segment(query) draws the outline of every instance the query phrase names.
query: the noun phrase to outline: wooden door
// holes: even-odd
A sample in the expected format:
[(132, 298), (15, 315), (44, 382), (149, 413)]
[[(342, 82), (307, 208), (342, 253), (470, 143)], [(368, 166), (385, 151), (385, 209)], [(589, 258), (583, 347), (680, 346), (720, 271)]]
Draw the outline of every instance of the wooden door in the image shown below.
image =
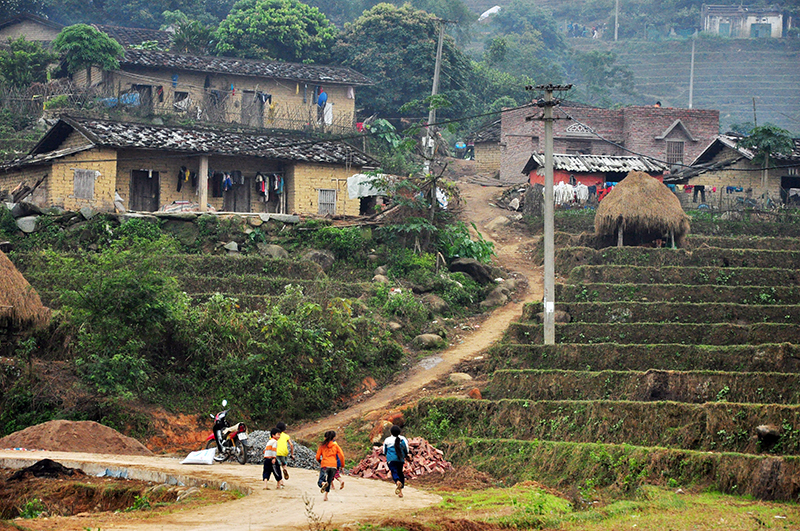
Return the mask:
[(230, 212), (251, 212), (250, 202), (251, 192), (251, 178), (243, 177), (243, 185), (235, 177), (233, 187), (224, 193), (223, 202), (223, 211)]
[(263, 126), (264, 104), (261, 99), (255, 91), (244, 91), (242, 96), (241, 109), (242, 118), (241, 119), (241, 123), (246, 126), (262, 128)]
[(160, 201), (159, 188), (160, 190), (160, 179), (159, 172), (147, 170), (132, 170), (131, 174), (130, 201), (130, 209), (134, 211), (142, 211), (153, 212), (158, 210)]

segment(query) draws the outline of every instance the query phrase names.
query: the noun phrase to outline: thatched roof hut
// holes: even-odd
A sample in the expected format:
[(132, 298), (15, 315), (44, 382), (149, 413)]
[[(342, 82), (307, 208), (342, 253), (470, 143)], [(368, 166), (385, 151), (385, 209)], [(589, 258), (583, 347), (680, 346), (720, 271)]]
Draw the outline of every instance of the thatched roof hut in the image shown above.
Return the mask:
[(617, 246), (627, 245), (646, 245), (654, 242), (667, 243), (673, 246), (681, 246), (690, 229), (689, 218), (683, 210), (679, 200), (663, 183), (645, 173), (633, 171), (629, 173), (599, 204), (595, 218), (595, 234), (607, 238), (616, 238)]
[(42, 304), (40, 297), (33, 287), (29, 284), (4, 253), (0, 251), (0, 329), (17, 330), (31, 327), (43, 326), (49, 323), (50, 315), (50, 310)]

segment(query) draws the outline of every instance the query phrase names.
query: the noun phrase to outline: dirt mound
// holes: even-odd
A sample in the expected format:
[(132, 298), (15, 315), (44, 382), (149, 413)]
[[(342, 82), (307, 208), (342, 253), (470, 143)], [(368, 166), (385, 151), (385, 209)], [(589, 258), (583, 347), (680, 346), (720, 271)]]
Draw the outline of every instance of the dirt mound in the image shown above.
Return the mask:
[(40, 450), (129, 455), (152, 455), (151, 451), (134, 439), (121, 434), (115, 430), (92, 421), (74, 421), (56, 420), (29, 427), (0, 439), (0, 449), (11, 448), (25, 448), (31, 450)]
[(49, 459), (44, 459), (28, 467), (18, 470), (8, 478), (8, 481), (16, 481), (30, 477), (43, 478), (61, 478), (70, 477), (74, 475), (85, 475), (81, 470), (69, 468), (59, 463)]

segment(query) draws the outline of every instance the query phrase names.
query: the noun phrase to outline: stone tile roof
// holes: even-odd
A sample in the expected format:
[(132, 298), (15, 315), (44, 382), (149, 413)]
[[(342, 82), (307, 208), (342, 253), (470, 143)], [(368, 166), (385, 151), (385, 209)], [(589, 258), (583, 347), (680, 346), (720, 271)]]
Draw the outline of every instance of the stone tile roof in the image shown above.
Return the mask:
[(198, 56), (164, 52), (137, 50), (126, 50), (124, 59), (120, 60), (120, 66), (140, 66), (237, 75), (304, 81), (325, 84), (371, 85), (372, 81), (365, 76), (349, 68), (336, 66), (311, 65), (273, 61), (260, 61), (236, 58), (205, 56)]
[(499, 119), (484, 126), (476, 132), (467, 138), (476, 143), (499, 142), (501, 137), (501, 120)]
[[(661, 173), (668, 169), (667, 165), (649, 158), (633, 156), (616, 156), (573, 154), (554, 154), (554, 169), (577, 173), (604, 173), (613, 172), (626, 173), (630, 171), (635, 171)], [(545, 165), (545, 155), (534, 152), (522, 172), (527, 174)]]
[(146, 41), (156, 41), (161, 48), (168, 49), (171, 45), (171, 34), (167, 31), (139, 28), (131, 28), (107, 25), (92, 24), (96, 29), (107, 34), (118, 42), (124, 47), (127, 48), (134, 45), (138, 45)]
[[(228, 156), (247, 156), (274, 160), (355, 166), (360, 167), (377, 165), (377, 161), (345, 142), (333, 140), (319, 140), (282, 133), (229, 131), (220, 129), (186, 128), (63, 116), (48, 132), (29, 155), (1, 167), (7, 169), (33, 165), (68, 155), (70, 150), (61, 151), (49, 150), (46, 146), (55, 145), (57, 140), (48, 137), (55, 135), (66, 138), (69, 130), (77, 130), (96, 146), (124, 149), (143, 149), (200, 154)], [(76, 149), (84, 150), (86, 146)]]

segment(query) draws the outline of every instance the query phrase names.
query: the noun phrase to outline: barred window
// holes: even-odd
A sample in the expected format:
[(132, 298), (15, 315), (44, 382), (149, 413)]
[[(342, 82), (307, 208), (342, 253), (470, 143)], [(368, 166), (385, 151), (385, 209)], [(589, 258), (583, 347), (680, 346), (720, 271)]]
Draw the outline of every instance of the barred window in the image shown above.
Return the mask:
[(666, 144), (667, 149), (666, 154), (666, 160), (668, 165), (677, 164), (682, 164), (684, 156), (684, 141), (667, 141)]
[(336, 189), (319, 189), (319, 207), (318, 214), (323, 215), (328, 214), (333, 215), (335, 214), (336, 194)]
[(94, 199), (94, 193), (95, 179), (100, 174), (96, 170), (78, 169), (74, 169), (74, 175), (73, 179), (74, 183), (74, 198), (90, 200)]

